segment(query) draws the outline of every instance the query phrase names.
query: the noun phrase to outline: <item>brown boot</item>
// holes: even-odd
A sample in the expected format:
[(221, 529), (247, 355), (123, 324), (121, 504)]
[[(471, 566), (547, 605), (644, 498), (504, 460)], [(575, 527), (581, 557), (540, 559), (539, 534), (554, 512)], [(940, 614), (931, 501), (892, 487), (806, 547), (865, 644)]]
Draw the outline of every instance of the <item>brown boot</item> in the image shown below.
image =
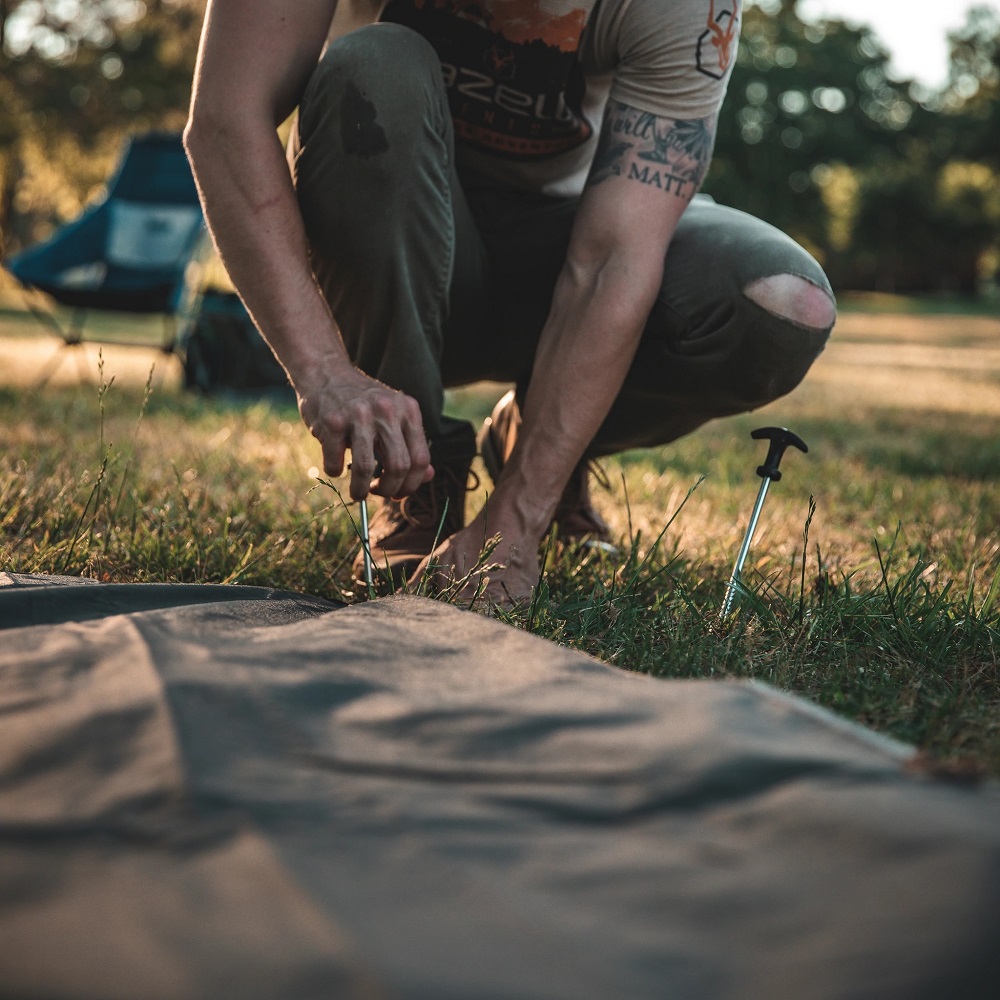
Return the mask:
[[(390, 592), (404, 584), (434, 547), (464, 526), (466, 494), (469, 488), (470, 466), (475, 453), (475, 439), (471, 427), (464, 426), (446, 439), (431, 443), (431, 456), (436, 476), (410, 495), (401, 499), (382, 499), (380, 506), (369, 522), (369, 535), (376, 588), (380, 593)], [(354, 583), (364, 586), (364, 553), (360, 550), (353, 563)]]
[[(567, 542), (580, 542), (614, 550), (609, 527), (592, 505), (588, 481), (591, 464), (584, 459), (573, 471), (560, 499), (553, 517), (559, 538)], [(480, 452), (487, 470), (495, 483), (514, 446), (521, 421), (515, 394), (512, 389), (498, 401), (490, 417), (486, 419), (478, 438)]]

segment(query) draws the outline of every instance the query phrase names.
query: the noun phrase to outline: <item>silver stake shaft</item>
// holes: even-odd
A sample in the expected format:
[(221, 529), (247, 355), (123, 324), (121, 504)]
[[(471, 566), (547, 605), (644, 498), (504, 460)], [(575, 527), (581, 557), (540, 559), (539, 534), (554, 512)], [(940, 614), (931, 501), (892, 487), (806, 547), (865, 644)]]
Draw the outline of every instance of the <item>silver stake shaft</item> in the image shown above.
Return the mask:
[(361, 530), (361, 540), (363, 548), (365, 582), (370, 594), (373, 585), (373, 570), (370, 544), (367, 499), (359, 500)]
[(736, 600), (742, 571), (769, 487), (771, 481), (769, 477), (763, 476), (755, 506), (751, 515), (747, 531), (733, 569), (728, 585), (721, 613), (721, 618), (726, 618), (730, 613)]
[(765, 439), (769, 440), (769, 448), (764, 464), (757, 468), (757, 474), (763, 479), (743, 543), (730, 578), (720, 616), (723, 620), (731, 612), (739, 593), (741, 573), (771, 480), (778, 480), (782, 477), (779, 468), (781, 459), (786, 449), (791, 445), (807, 454), (809, 448), (799, 436), (783, 427), (766, 427), (757, 429), (751, 432), (751, 438), (756, 440)]

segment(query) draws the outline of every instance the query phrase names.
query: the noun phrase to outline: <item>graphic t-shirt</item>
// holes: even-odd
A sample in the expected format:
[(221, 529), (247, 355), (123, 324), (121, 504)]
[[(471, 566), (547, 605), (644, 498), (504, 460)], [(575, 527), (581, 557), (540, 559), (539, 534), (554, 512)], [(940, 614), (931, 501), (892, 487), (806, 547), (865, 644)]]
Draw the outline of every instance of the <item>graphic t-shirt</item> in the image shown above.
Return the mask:
[(440, 57), (455, 130), (457, 155), (462, 164), (505, 183), (553, 194), (572, 194), (581, 191), (594, 150), (607, 97), (655, 114), (680, 119), (714, 116), (722, 100), (735, 57), (742, 0), (387, 0), (380, 19), (406, 25), (428, 39)]

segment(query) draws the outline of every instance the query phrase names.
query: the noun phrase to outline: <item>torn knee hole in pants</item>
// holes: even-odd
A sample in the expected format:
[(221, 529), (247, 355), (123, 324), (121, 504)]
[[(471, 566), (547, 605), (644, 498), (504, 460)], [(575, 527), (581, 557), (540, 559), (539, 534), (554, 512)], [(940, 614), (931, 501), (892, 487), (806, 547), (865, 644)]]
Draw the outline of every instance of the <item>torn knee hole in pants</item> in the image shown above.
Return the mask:
[(773, 315), (786, 320), (798, 326), (815, 330), (829, 330), (836, 319), (836, 307), (832, 296), (823, 288), (804, 277), (788, 273), (781, 273), (757, 279), (743, 288), (743, 295)]

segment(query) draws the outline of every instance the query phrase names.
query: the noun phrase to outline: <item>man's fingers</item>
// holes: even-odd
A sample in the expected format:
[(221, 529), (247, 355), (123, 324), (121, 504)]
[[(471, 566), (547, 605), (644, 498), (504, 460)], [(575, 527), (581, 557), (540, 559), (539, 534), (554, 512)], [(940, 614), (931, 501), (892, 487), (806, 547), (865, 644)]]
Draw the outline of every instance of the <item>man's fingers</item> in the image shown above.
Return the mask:
[(413, 398), (378, 383), (358, 373), (362, 386), (352, 388), (340, 400), (334, 392), (335, 386), (325, 387), (323, 392), (304, 394), (299, 399), (300, 412), (311, 431), (321, 444), (325, 473), (335, 477), (342, 474), (347, 447), (351, 450), (350, 496), (355, 501), (363, 499), (372, 491), (384, 496), (392, 497), (408, 495), (433, 476), (419, 405)]
[(401, 487), (410, 470), (409, 454), (403, 443), (403, 437), (397, 428), (391, 427), (380, 433), (376, 447), (379, 463), (377, 474), (378, 478), (373, 488), (374, 492), (382, 496), (393, 497), (405, 495)]
[(419, 412), (417, 407), (417, 422), (410, 421), (403, 424), (403, 434), (409, 461), (409, 471), (402, 482), (400, 490), (401, 495), (408, 495), (432, 478), (434, 471), (430, 464), (430, 453)]
[(338, 435), (320, 439), (322, 451), (324, 471), (327, 476), (334, 478), (342, 476), (346, 454), (346, 441), (343, 435)]
[(430, 457), (418, 404), (411, 398), (397, 392), (391, 399), (392, 408), (390, 413), (387, 399), (381, 417), (377, 448), (383, 468), (374, 492), (391, 497), (410, 495), (433, 475), (429, 467)]
[(365, 499), (371, 491), (371, 485), (377, 471), (377, 461), (374, 451), (374, 440), (371, 434), (365, 429), (357, 428), (351, 438), (351, 449), (352, 457), (350, 469), (351, 474), (350, 483), (350, 495), (353, 500), (358, 501)]

